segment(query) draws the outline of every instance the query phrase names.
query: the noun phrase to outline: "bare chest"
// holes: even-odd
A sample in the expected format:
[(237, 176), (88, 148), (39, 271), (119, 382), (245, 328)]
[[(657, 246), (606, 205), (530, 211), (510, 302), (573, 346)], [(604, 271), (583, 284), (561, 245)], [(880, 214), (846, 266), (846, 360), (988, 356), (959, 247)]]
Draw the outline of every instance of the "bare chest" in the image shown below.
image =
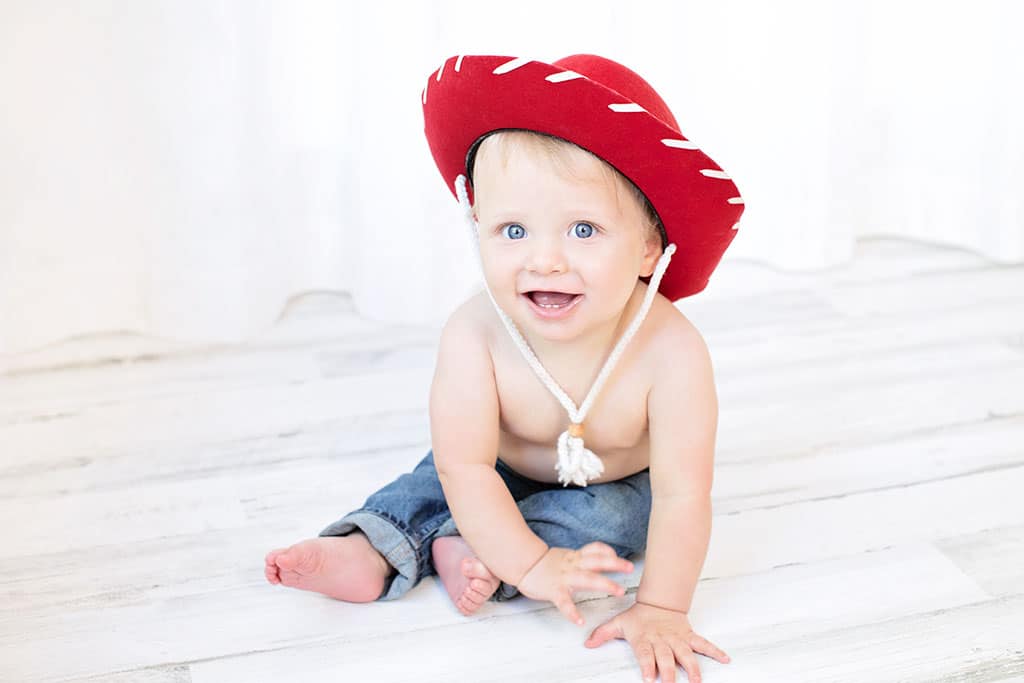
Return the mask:
[[(500, 414), (499, 457), (511, 467), (525, 476), (539, 481), (558, 482), (555, 469), (557, 437), (569, 426), (570, 418), (566, 410), (524, 360), (517, 348), (510, 344), (503, 347), (493, 355)], [(604, 465), (604, 473), (592, 483), (620, 479), (642, 470), (649, 464), (647, 398), (651, 383), (650, 373), (643, 363), (641, 354), (628, 352), (621, 357), (598, 394), (584, 421), (585, 446), (600, 457)], [(600, 368), (548, 368), (548, 370), (577, 406), (581, 405), (591, 388)]]

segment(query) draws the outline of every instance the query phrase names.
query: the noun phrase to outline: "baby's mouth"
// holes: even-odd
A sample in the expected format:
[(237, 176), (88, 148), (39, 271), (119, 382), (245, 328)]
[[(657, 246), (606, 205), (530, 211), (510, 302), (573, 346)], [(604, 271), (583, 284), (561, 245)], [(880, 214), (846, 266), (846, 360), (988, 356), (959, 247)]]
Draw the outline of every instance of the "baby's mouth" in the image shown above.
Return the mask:
[(527, 292), (523, 295), (531, 299), (535, 304), (543, 308), (555, 310), (566, 307), (572, 304), (582, 294), (577, 294), (562, 292), (536, 290)]

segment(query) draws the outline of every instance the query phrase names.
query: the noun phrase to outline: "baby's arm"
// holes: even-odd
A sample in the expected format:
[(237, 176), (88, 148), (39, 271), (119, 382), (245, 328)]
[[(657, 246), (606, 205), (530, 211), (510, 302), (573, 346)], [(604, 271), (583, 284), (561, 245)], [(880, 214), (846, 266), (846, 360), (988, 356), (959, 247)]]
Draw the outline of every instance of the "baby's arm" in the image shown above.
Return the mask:
[(495, 469), (498, 448), (499, 408), (493, 365), (484, 334), (463, 308), (455, 312), (442, 331), (437, 362), (430, 395), (431, 435), (435, 466), (450, 510), (460, 533), (480, 559), (493, 574), (508, 584), (517, 585), (527, 572), (548, 550), (547, 544), (530, 530), (504, 482)]
[(712, 516), (711, 494), (718, 415), (718, 402), (711, 360), (707, 346), (698, 330), (683, 317), (665, 329), (657, 352), (664, 360), (648, 396), (650, 459), (650, 479), (652, 504), (649, 521), (644, 573), (637, 592), (637, 602), (688, 613), (709, 545)]

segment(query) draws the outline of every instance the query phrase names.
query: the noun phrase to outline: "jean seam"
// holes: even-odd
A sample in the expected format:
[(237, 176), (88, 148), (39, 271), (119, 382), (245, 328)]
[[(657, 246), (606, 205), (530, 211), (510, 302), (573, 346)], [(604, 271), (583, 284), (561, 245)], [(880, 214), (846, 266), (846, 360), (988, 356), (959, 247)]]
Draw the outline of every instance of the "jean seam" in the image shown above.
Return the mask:
[(422, 550), (424, 545), (423, 540), (418, 534), (401, 520), (396, 518), (386, 511), (370, 508), (365, 508), (361, 511), (368, 513), (373, 514), (381, 518), (395, 526), (408, 542), (416, 565), (416, 576), (414, 580), (416, 582), (425, 574), (427, 561), (426, 554)]
[(417, 577), (425, 575), (430, 561), (429, 553), (425, 550), (428, 540), (433, 539), (439, 529), (444, 526), (451, 517), (450, 511), (443, 517), (441, 522), (431, 529), (429, 533), (419, 533), (386, 511), (379, 510), (372, 508), (365, 508), (361, 511), (372, 513), (394, 524), (408, 540), (412, 549), (417, 565)]

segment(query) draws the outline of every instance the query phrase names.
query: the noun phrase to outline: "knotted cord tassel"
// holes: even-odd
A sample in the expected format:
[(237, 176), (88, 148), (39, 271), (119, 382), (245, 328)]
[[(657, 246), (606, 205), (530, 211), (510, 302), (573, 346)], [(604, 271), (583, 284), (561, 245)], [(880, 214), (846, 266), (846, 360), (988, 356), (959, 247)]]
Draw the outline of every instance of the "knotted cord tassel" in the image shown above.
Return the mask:
[(601, 475), (604, 470), (603, 464), (598, 456), (584, 446), (584, 440), (580, 437), (571, 436), (568, 430), (560, 435), (557, 446), (558, 456), (556, 466), (559, 482), (564, 486), (570, 483), (585, 487), (588, 481)]

